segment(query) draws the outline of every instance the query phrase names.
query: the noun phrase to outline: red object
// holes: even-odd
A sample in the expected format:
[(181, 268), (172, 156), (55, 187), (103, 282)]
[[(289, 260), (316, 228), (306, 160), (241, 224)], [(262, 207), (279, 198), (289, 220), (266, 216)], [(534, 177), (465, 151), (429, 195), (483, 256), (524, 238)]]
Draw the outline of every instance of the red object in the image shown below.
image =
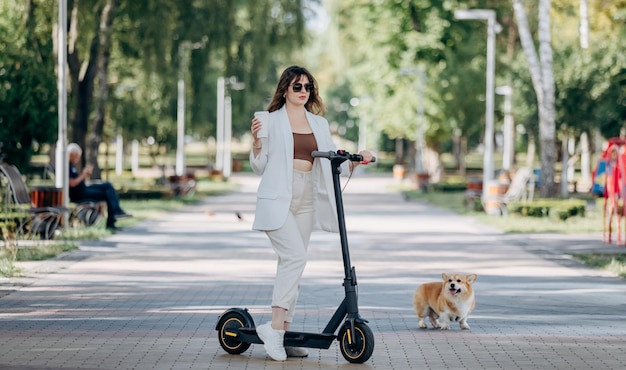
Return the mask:
[(626, 199), (626, 138), (612, 138), (608, 140), (608, 146), (600, 158), (606, 163), (605, 179), (603, 215), (603, 240), (611, 244), (612, 240), (613, 217), (616, 216), (617, 224), (617, 237), (616, 244), (620, 245), (624, 245), (622, 238), (622, 221), (626, 215), (625, 199)]
[(51, 187), (33, 187), (31, 193), (31, 200), (33, 207), (40, 208), (47, 207), (51, 207), (62, 206), (63, 202), (63, 194), (61, 188)]

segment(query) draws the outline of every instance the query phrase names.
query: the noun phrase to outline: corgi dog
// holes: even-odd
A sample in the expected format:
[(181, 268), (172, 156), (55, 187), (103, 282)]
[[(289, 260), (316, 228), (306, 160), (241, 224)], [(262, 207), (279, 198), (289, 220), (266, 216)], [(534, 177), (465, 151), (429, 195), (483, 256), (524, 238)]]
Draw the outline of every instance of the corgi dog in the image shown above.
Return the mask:
[(475, 307), (475, 299), (472, 286), (477, 278), (476, 274), (463, 275), (459, 274), (450, 274), (442, 273), (442, 282), (431, 282), (420, 285), (415, 292), (413, 302), (415, 311), (419, 320), (419, 328), (426, 328), (425, 318), (428, 317), (433, 327), (443, 330), (450, 330), (450, 321), (459, 321), (461, 329), (471, 329), (467, 321), (468, 317)]

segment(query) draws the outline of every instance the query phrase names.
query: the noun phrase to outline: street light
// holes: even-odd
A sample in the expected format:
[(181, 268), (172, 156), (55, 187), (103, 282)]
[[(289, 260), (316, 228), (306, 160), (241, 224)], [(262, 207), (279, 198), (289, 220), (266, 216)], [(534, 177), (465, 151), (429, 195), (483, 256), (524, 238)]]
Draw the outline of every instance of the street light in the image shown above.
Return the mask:
[[(66, 27), (67, 21), (67, 0), (59, 0), (58, 5), (58, 28), (57, 37), (58, 45), (57, 60), (58, 66), (57, 70), (58, 78), (58, 133), (55, 157), (55, 186), (62, 189), (62, 202), (61, 206), (67, 207), (69, 200), (69, 163), (67, 150), (67, 80), (66, 76), (67, 66), (67, 31)], [(64, 221), (64, 225), (68, 225), (68, 215), (65, 211), (63, 214)]]
[(238, 81), (236, 76), (232, 76), (227, 79), (223, 77), (219, 77), (217, 81), (217, 115), (216, 150), (216, 158), (215, 169), (222, 172), (222, 175), (226, 178), (230, 177), (232, 165), (231, 150), (232, 128), (232, 101), (228, 91), (231, 90), (241, 90), (245, 88), (245, 83)]
[(186, 64), (186, 50), (189, 49), (193, 50), (204, 47), (206, 41), (203, 37), (203, 41), (194, 43), (187, 41), (183, 41), (179, 44), (178, 49), (179, 64), (177, 102), (177, 138), (176, 161), (176, 175), (181, 176), (185, 175), (184, 137), (185, 127), (185, 71), (187, 67)]
[(496, 87), (495, 92), (496, 94), (505, 96), (504, 107), (503, 141), (503, 170), (510, 170), (513, 164), (514, 148), (514, 133), (512, 109), (512, 98), (513, 90), (509, 85)]
[(468, 10), (457, 10), (454, 14), (455, 18), (461, 20), (488, 20), (487, 50), (486, 83), (486, 119), (485, 136), (484, 140), (485, 148), (483, 163), (483, 199), (487, 199), (488, 182), (493, 181), (494, 177), (493, 159), (494, 117), (494, 90), (495, 68), (495, 34), (500, 31), (501, 27), (496, 20), (496, 14), (494, 10), (488, 9), (472, 9)]

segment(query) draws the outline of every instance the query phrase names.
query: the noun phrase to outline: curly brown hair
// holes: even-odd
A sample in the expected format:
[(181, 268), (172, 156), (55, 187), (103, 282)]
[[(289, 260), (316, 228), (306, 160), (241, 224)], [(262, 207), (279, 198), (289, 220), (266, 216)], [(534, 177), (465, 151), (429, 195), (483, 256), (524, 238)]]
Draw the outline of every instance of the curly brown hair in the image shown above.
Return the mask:
[(270, 113), (283, 107), (286, 101), (284, 96), (293, 80), (294, 81), (300, 81), (303, 75), (308, 78), (309, 82), (315, 86), (310, 93), (309, 98), (305, 106), (306, 110), (312, 113), (320, 115), (325, 115), (326, 109), (318, 93), (318, 86), (314, 77), (306, 68), (294, 65), (287, 68), (283, 71), (280, 78), (275, 92), (272, 99), (267, 108)]

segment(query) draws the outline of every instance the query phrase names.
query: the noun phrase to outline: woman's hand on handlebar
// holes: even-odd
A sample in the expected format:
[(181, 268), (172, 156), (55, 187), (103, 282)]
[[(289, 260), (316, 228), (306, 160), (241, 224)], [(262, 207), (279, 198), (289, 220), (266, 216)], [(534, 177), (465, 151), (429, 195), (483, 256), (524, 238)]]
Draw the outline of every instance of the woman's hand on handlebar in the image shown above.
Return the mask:
[(373, 161), (374, 156), (373, 155), (370, 151), (366, 150), (361, 150), (359, 153), (363, 158), (361, 162), (359, 163), (363, 164), (367, 164)]

